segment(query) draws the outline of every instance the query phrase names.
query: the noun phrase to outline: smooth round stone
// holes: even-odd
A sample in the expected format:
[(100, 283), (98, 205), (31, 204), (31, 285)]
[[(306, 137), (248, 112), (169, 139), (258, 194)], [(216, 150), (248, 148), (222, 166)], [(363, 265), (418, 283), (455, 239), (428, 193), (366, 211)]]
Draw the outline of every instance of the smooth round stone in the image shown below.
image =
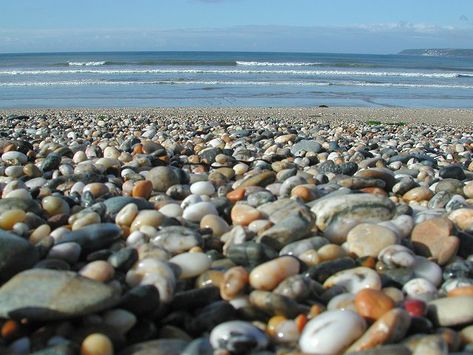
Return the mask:
[(83, 194), (87, 193), (85, 192), (89, 192), (93, 195), (92, 196), (96, 198), (105, 194), (109, 192), (109, 190), (107, 186), (103, 183), (102, 183), (94, 182), (96, 183), (91, 183), (84, 186), (82, 193)]
[(47, 224), (43, 224), (39, 226), (31, 233), (31, 234), (29, 238), (30, 241), (34, 244), (44, 238), (48, 236), (51, 232), (51, 227)]
[(21, 164), (25, 163), (27, 160), (28, 159), (26, 155), (20, 152), (16, 151), (9, 151), (2, 154), (1, 159), (5, 162), (17, 162)]
[(31, 163), (29, 163), (24, 166), (23, 167), (23, 173), (27, 176), (31, 178), (36, 178), (42, 176), (42, 173), (40, 169), (35, 165)]
[(233, 169), (236, 175), (242, 175), (249, 171), (249, 167), (247, 164), (243, 163), (239, 163), (235, 165), (234, 164)]
[(81, 252), (81, 248), (79, 244), (72, 242), (58, 244), (52, 247), (48, 254), (48, 258), (64, 260), (70, 264), (75, 264), (79, 259)]
[(103, 314), (103, 319), (104, 323), (109, 325), (115, 329), (122, 334), (125, 334), (136, 324), (137, 320), (136, 316), (132, 313), (126, 310), (118, 308), (118, 309), (109, 310)]
[(210, 228), (212, 231), (213, 236), (218, 237), (219, 237), (230, 230), (230, 228), (227, 222), (222, 218), (216, 215), (210, 214), (203, 217), (200, 222), (200, 228)]
[(106, 282), (110, 281), (113, 277), (115, 273), (113, 266), (109, 263), (105, 261), (101, 260), (97, 260), (89, 263), (82, 268), (79, 272), (80, 275), (100, 282)]
[(153, 190), (153, 186), (150, 180), (143, 180), (135, 183), (132, 190), (132, 196), (138, 198), (150, 199), (149, 198)]
[(300, 269), (300, 262), (295, 258), (291, 256), (282, 256), (275, 259), (271, 260), (256, 267), (250, 272), (249, 279), (250, 285), (257, 290), (272, 290), (282, 281), (288, 277), (299, 273)]
[(187, 252), (175, 256), (169, 260), (169, 262), (178, 266), (180, 271), (179, 278), (182, 279), (186, 279), (195, 277), (201, 274), (210, 268), (211, 261), (207, 254), (198, 252)]
[(19, 209), (11, 209), (0, 214), (0, 228), (3, 229), (7, 230), (11, 230), (16, 223), (19, 223), (24, 221), (26, 217), (26, 213), (23, 210)]
[(366, 319), (373, 321), (377, 320), (394, 307), (394, 302), (391, 298), (381, 291), (367, 288), (362, 290), (357, 293), (354, 301), (356, 308), (357, 313)]
[(176, 284), (176, 278), (172, 269), (168, 263), (154, 258), (144, 258), (135, 264), (132, 269), (129, 270), (126, 275), (126, 283), (132, 287), (140, 285), (153, 285), (159, 290), (160, 300), (164, 303), (168, 303), (172, 301)]
[(184, 209), (183, 214), (183, 218), (192, 222), (200, 222), (203, 217), (210, 214), (214, 215), (218, 215), (218, 212), (216, 208), (212, 203), (208, 202), (199, 202), (194, 204), (193, 204)]
[(238, 224), (243, 226), (247, 226), (254, 221), (262, 218), (262, 215), (260, 211), (253, 207), (248, 205), (239, 203), (234, 206), (231, 211), (231, 217), (233, 224)]
[(150, 180), (153, 186), (153, 190), (159, 192), (165, 192), (170, 187), (174, 185), (179, 184), (179, 178), (172, 168), (164, 166), (159, 166), (152, 169), (148, 172), (146, 176), (146, 180)]
[(336, 310), (332, 311), (327, 311), (323, 313), (311, 320), (306, 324), (299, 340), (300, 349), (305, 353), (335, 354), (343, 352), (352, 342), (360, 337), (364, 332), (366, 328), (366, 322), (357, 313), (350, 311), (345, 311)]
[(9, 198), (28, 199), (32, 199), (32, 197), (29, 191), (25, 189), (21, 188), (8, 192), (4, 198)]
[(64, 199), (54, 196), (48, 196), (42, 199), (42, 206), (44, 210), (48, 213), (49, 216), (53, 216), (61, 214), (68, 215), (70, 212), (70, 208), (66, 201)]
[(142, 210), (138, 212), (130, 227), (131, 232), (138, 230), (144, 226), (159, 227), (165, 218), (163, 214), (156, 210)]
[(9, 232), (0, 229), (0, 282), (4, 282), (14, 275), (23, 270), (30, 268), (37, 262), (39, 257), (38, 252), (28, 241)]
[(425, 279), (429, 281), (436, 286), (440, 285), (442, 278), (442, 269), (435, 263), (423, 257), (415, 256), (415, 262), (413, 268), (414, 273), (416, 277), (420, 277)]
[(328, 288), (336, 286), (341, 287), (347, 291), (347, 292), (356, 293), (365, 288), (370, 288), (378, 290), (382, 289), (381, 288), (381, 281), (380, 277), (377, 272), (369, 268), (365, 267), (357, 267), (352, 269), (342, 270), (331, 276), (324, 282), (323, 287)]
[(473, 231), (473, 209), (467, 208), (460, 208), (451, 212), (448, 217), (457, 227), (463, 230), (466, 230), (470, 232)]
[(428, 317), (435, 322), (434, 323), (444, 327), (456, 326), (466, 324), (473, 322), (473, 296), (461, 296), (459, 297), (449, 297), (436, 299), (428, 302)]
[(408, 268), (413, 266), (415, 262), (415, 254), (408, 248), (401, 245), (392, 245), (387, 247), (380, 251), (378, 255), (378, 259), (386, 265), (391, 268), (395, 268), (402, 267)]
[(115, 218), (115, 223), (119, 225), (121, 225), (130, 226), (137, 215), (138, 213), (138, 206), (134, 203), (130, 203), (126, 205), (125, 205), (118, 213)]
[(112, 342), (109, 337), (103, 334), (99, 333), (94, 333), (89, 335), (82, 341), (81, 346), (81, 351), (80, 355), (114, 355), (114, 350)]
[(465, 196), (470, 199), (473, 199), (473, 181), (469, 181), (464, 185), (463, 190)]
[(32, 190), (38, 188), (40, 188), (47, 183), (47, 180), (45, 178), (41, 177), (36, 177), (25, 182), (25, 186), (29, 189)]
[(427, 257), (434, 257), (440, 265), (446, 264), (451, 258), (455, 256), (459, 247), (459, 239), (455, 236), (451, 236), (452, 223), (446, 218), (434, 218), (417, 224), (412, 231), (411, 238), (414, 248), (417, 254)]
[(168, 203), (159, 209), (159, 212), (168, 217), (173, 218), (180, 217), (182, 216), (183, 212), (182, 208), (176, 203)]
[(213, 184), (211, 182), (207, 181), (199, 181), (194, 183), (190, 186), (190, 190), (192, 194), (201, 195), (205, 195), (210, 196), (214, 194), (215, 192), (215, 188)]
[[(395, 308), (385, 313), (376, 322), (372, 324), (370, 328), (354, 343), (350, 347), (347, 351), (347, 353), (356, 352), (363, 352), (363, 350), (373, 349), (375, 348), (379, 349), (379, 354), (383, 354), (387, 353), (382, 350), (383, 348), (378, 346), (385, 344), (397, 343), (403, 339), (410, 326), (411, 318), (407, 312), (399, 308)], [(378, 352), (369, 353), (367, 354), (378, 354)], [(398, 352), (394, 352), (396, 355)]]
[(238, 353), (249, 353), (254, 350), (263, 350), (268, 346), (269, 342), (268, 338), (264, 333), (249, 322), (241, 321), (234, 321), (224, 322), (213, 328), (210, 334), (210, 342), (214, 350), (220, 349)]
[(317, 253), (319, 257), (321, 262), (324, 261), (334, 260), (343, 257), (347, 256), (347, 251), (340, 246), (335, 244), (326, 244), (328, 245), (324, 245), (318, 249), (317, 248)]
[(461, 338), (463, 343), (466, 344), (473, 344), (473, 324), (462, 329), (460, 333)]
[(72, 230), (76, 230), (84, 227), (88, 225), (100, 223), (101, 219), (99, 214), (95, 212), (91, 212), (86, 214), (74, 221), (71, 227)]
[(415, 187), (404, 194), (402, 197), (405, 201), (415, 201), (419, 202), (422, 201), (429, 200), (433, 197), (433, 192), (429, 189), (425, 187)]
[(359, 257), (363, 257), (368, 256), (377, 257), (380, 251), (387, 247), (396, 243), (397, 241), (397, 236), (393, 231), (385, 227), (379, 225), (367, 223), (361, 223), (351, 229), (347, 236), (348, 251), (355, 254)]
[(19, 166), (10, 166), (5, 169), (5, 175), (9, 177), (16, 178), (17, 178), (23, 175), (23, 166), (17, 165)]
[(426, 304), (424, 301), (417, 299), (408, 299), (403, 302), (402, 306), (411, 316), (416, 317), (421, 317), (425, 316), (426, 310)]
[(224, 273), (223, 278), (220, 284), (220, 295), (224, 300), (228, 301), (236, 298), (244, 289), (247, 284), (249, 279), (249, 275), (247, 270), (241, 266), (236, 266), (229, 269)]
[(266, 219), (259, 219), (251, 222), (248, 226), (248, 230), (253, 233), (258, 234), (262, 233), (267, 230), (273, 226), (272, 222)]
[(348, 310), (356, 312), (356, 308), (354, 303), (355, 299), (355, 295), (354, 295), (350, 293), (344, 293), (337, 295), (330, 299), (329, 303), (327, 305), (327, 310)]
[(417, 299), (421, 300), (425, 302), (429, 301), (437, 297), (437, 289), (434, 284), (427, 280), (422, 278), (416, 278), (407, 282), (403, 287), (403, 291), (406, 295), (407, 298), (412, 299)]

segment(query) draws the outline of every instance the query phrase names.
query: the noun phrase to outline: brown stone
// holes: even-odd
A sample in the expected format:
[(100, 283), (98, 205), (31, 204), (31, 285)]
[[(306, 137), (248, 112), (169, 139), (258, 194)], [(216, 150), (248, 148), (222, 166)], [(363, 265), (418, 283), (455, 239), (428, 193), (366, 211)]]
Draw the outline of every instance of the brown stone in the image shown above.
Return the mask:
[(430, 257), (435, 258), (440, 265), (444, 265), (454, 256), (455, 256), (459, 246), (459, 240), (457, 237), (449, 235), (452, 229), (452, 223), (449, 219), (442, 217), (428, 220), (417, 224), (412, 231), (411, 238), (416, 253), (426, 257)]
[(241, 187), (229, 192), (226, 196), (228, 200), (232, 203), (234, 203), (243, 199), (245, 195), (245, 188), (243, 187)]
[(153, 190), (153, 186), (150, 180), (142, 180), (142, 181), (138, 181), (134, 186), (132, 192), (132, 196), (135, 197), (147, 199), (150, 197)]
[(382, 317), (383, 315), (394, 307), (394, 302), (391, 298), (381, 291), (373, 289), (366, 288), (358, 292), (356, 296), (354, 301), (357, 312), (363, 317), (372, 321), (375, 321)]
[(403, 199), (406, 201), (417, 201), (417, 202), (431, 199), (433, 195), (433, 192), (429, 189), (425, 187), (415, 187), (407, 192), (403, 195)]

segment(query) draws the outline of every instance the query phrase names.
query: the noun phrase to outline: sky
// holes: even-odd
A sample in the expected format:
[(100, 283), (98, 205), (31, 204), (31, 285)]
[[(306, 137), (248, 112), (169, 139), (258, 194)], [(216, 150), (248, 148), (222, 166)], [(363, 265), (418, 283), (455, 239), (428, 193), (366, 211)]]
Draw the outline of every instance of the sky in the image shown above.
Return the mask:
[(379, 54), (396, 53), (405, 48), (473, 48), (473, 0), (129, 0), (0, 0), (0, 53), (76, 51), (234, 51), (325, 52), (340, 53), (374, 53)]

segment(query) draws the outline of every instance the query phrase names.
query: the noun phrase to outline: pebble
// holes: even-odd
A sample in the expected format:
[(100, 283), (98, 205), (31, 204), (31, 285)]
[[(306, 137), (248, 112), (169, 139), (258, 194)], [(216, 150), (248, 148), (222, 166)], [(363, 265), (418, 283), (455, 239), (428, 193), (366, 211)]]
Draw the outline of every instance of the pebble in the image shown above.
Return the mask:
[(114, 350), (112, 342), (109, 337), (103, 334), (98, 333), (94, 333), (89, 335), (82, 341), (80, 350), (82, 355), (114, 355)]
[(315, 353), (332, 354), (341, 353), (348, 348), (351, 343), (362, 335), (366, 328), (366, 322), (357, 313), (350, 311), (332, 310), (334, 311), (327, 311), (323, 313), (311, 320), (306, 324), (299, 340), (299, 346), (304, 353)]
[[(471, 153), (473, 148), (473, 131), (453, 123), (368, 124), (362, 117), (310, 117), (305, 110), (271, 110), (262, 115), (239, 110), (238, 115), (190, 109), (170, 110), (158, 115), (155, 110), (101, 112), (80, 109), (40, 113), (29, 111), (25, 116), (1, 116), (0, 165), (0, 299), (1, 334), (0, 352), (77, 353), (157, 354), (268, 353), (323, 353), (358, 352), (362, 354), (471, 353), (472, 304), (473, 194)], [(94, 343), (86, 345), (91, 336), (103, 337)]]
[(248, 353), (255, 350), (262, 350), (266, 348), (269, 342), (268, 338), (264, 333), (249, 322), (239, 321), (228, 321), (220, 324), (214, 328), (210, 334), (210, 342), (214, 350), (221, 349), (236, 353)]
[(361, 223), (351, 229), (347, 236), (347, 243), (348, 251), (355, 254), (359, 257), (363, 257), (368, 256), (377, 257), (381, 250), (396, 243), (398, 238), (393, 231), (385, 227), (379, 225), (366, 223)]
[(212, 203), (208, 202), (199, 202), (189, 206), (189, 207), (185, 208), (182, 215), (184, 219), (188, 220), (192, 222), (200, 222), (205, 216), (210, 215), (218, 215), (218, 211)]

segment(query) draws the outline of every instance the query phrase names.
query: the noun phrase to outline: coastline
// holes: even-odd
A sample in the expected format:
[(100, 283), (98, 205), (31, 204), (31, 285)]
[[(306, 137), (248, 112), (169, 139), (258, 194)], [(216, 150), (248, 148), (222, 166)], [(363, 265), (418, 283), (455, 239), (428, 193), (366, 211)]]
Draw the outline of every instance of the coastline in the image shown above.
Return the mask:
[(157, 118), (161, 117), (186, 118), (182, 115), (192, 118), (206, 116), (212, 119), (237, 120), (250, 121), (267, 117), (285, 121), (293, 119), (297, 122), (303, 123), (312, 121), (323, 122), (356, 122), (365, 123), (369, 121), (379, 121), (383, 123), (399, 123), (408, 125), (420, 123), (432, 125), (473, 128), (473, 109), (444, 108), (440, 109), (424, 108), (376, 108), (354, 107), (315, 107), (311, 108), (299, 107), (257, 107), (253, 108), (235, 107), (176, 107), (174, 108), (53, 108), (49, 109), (41, 108), (32, 108), (0, 109), (0, 116), (5, 117), (11, 114), (22, 114), (32, 116), (55, 113), (70, 113), (114, 115), (120, 114), (131, 115), (150, 115)]

